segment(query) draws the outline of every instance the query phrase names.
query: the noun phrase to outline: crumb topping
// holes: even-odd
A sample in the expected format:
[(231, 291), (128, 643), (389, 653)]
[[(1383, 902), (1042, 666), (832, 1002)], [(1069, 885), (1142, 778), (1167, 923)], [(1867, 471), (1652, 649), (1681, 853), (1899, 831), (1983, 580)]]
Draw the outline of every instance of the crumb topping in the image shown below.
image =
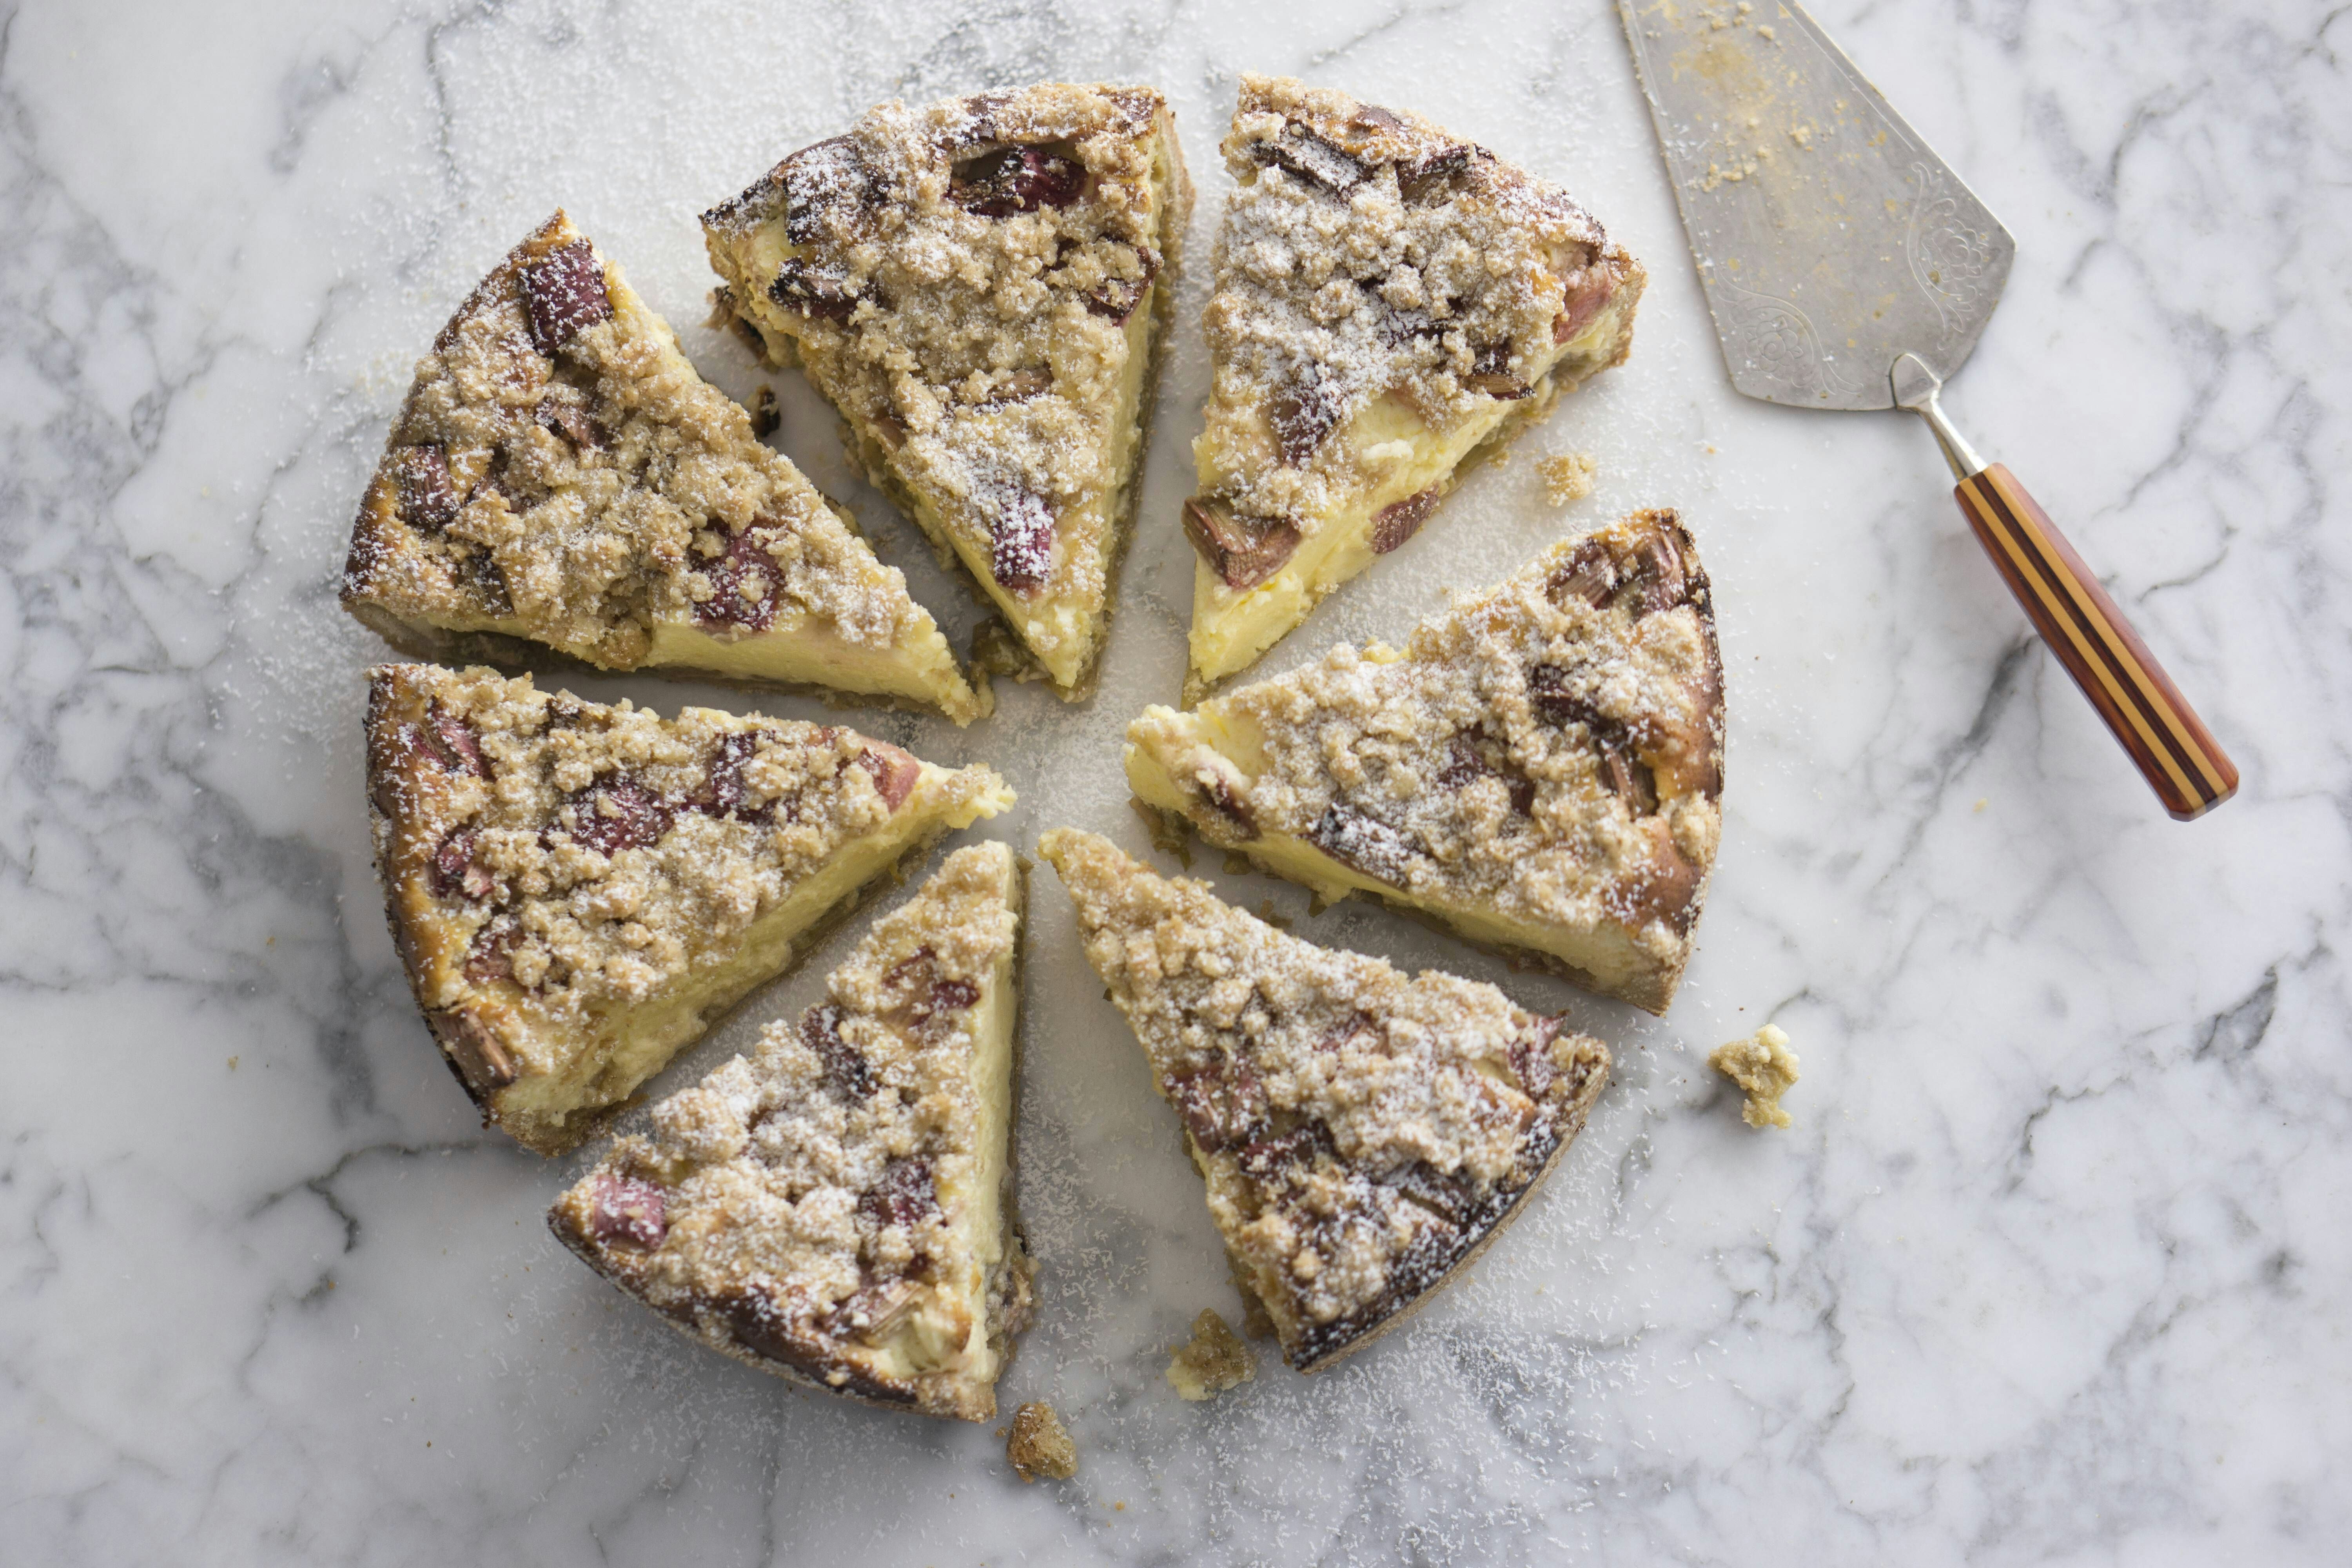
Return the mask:
[[(792, 1342), (879, 1345), (936, 1285), (959, 1279), (956, 1203), (998, 1203), (995, 1187), (981, 1190), (982, 1108), (973, 1077), (977, 1007), (1016, 939), (1017, 915), (1006, 898), (1011, 851), (988, 843), (956, 851), (910, 903), (879, 922), (828, 982), (828, 1001), (766, 1029), (758, 1047), (655, 1108), (650, 1137), (624, 1140), (568, 1200), (576, 1229), (620, 1257), (630, 1280), (655, 1306), (680, 1311), (757, 1300), (770, 1337)], [(624, 1212), (636, 1189), (656, 1192), (659, 1225), (630, 1226), (599, 1215)]]
[(1163, 201), (1152, 183), (1166, 120), (1163, 99), (1150, 89), (1047, 84), (912, 107), (893, 100), (867, 111), (846, 134), (798, 152), (741, 196), (704, 216), (714, 262), (759, 322), (791, 339), (818, 389), (887, 452), (890, 470), (991, 563), (997, 585), (1024, 599), (1044, 595), (1099, 605), (1107, 590), (1108, 525), (1069, 526), (1076, 509), (1103, 499), (1131, 345), (1125, 326), (1162, 268)]
[(1070, 1479), (1077, 1473), (1077, 1450), (1052, 1405), (1040, 1401), (1021, 1405), (1010, 1429), (1006, 1449), (1007, 1459), (1024, 1481), (1033, 1483), (1041, 1477), (1059, 1480)]
[(1741, 1117), (1751, 1128), (1790, 1128), (1793, 1119), (1780, 1104), (1780, 1098), (1799, 1081), (1799, 1059), (1788, 1047), (1789, 1037), (1776, 1026), (1766, 1025), (1751, 1037), (1722, 1045), (1709, 1056), (1709, 1065), (1733, 1080), (1745, 1093)]
[(1563, 507), (1591, 495), (1596, 473), (1596, 465), (1591, 456), (1582, 454), (1565, 454), (1542, 458), (1537, 465), (1538, 474), (1544, 484), (1547, 500), (1553, 507)]
[[(378, 668), (370, 717), (371, 788), (383, 820), (409, 843), (430, 847), (425, 887), (448, 941), (465, 951), (425, 1004), (446, 1008), (474, 994), (522, 1002), (558, 1023), (649, 999), (728, 951), (730, 940), (776, 906), (837, 849), (881, 827), (917, 786), (924, 765), (906, 752), (843, 729), (688, 708), (667, 721), (625, 701), (606, 708), (478, 668), (461, 672), (415, 665)], [(950, 799), (988, 793), (996, 782), (985, 768), (937, 778)]]
[(1248, 1347), (1213, 1310), (1203, 1310), (1195, 1320), (1188, 1342), (1171, 1348), (1171, 1359), (1164, 1375), (1168, 1381), (1187, 1402), (1202, 1402), (1255, 1378), (1255, 1361)]
[[(1204, 702), (1198, 720), (1155, 707), (1132, 724), (1129, 738), (1157, 755), (1196, 801), (1195, 821), (1211, 837), (1236, 845), (1275, 832), (1304, 839), (1368, 877), (1429, 900), (1493, 909), (1507, 916), (1586, 928), (1609, 921), (1675, 947), (1687, 931), (1720, 835), (1720, 676), (1707, 584), (1689, 538), (1671, 512), (1645, 512), (1558, 547), (1502, 584), (1422, 624), (1402, 655), (1341, 645), (1318, 663)], [(1202, 736), (1226, 725), (1253, 735), (1264, 753), (1248, 773)]]
[(787, 459), (759, 442), (746, 412), (696, 374), (667, 327), (560, 213), (490, 273), (444, 329), (418, 372), (356, 530), (345, 595), (382, 602), (401, 616), (477, 628), (494, 623), (607, 668), (633, 668), (648, 656), (656, 622), (683, 622), (721, 639), (805, 625), (866, 649), (895, 647), (929, 622), (895, 569), (886, 568)]
[(1391, 456), (1326, 438), (1380, 398), (1393, 398), (1441, 432), (1496, 403), (1530, 396), (1543, 370), (1609, 300), (1624, 266), (1596, 221), (1564, 194), (1423, 119), (1285, 79), (1244, 76), (1233, 129), (1221, 146), (1235, 183), (1217, 246), (1215, 292), (1203, 319), (1217, 373), (1202, 448), (1222, 478), (1216, 500), (1244, 519), (1283, 520), (1303, 536), (1382, 481)]
[(1286, 1349), (1300, 1332), (1381, 1316), (1433, 1282), (1498, 1218), (1563, 1136), (1553, 1111), (1607, 1061), (1596, 1041), (1560, 1034), (1558, 1022), (1520, 1010), (1495, 987), (1430, 971), (1409, 978), (1381, 961), (1293, 939), (1218, 900), (1200, 881), (1161, 879), (1095, 836), (1063, 829), (1040, 841), (1076, 904), (1087, 952), (1150, 1056), (1159, 1090), (1177, 1112), (1208, 1180), (1210, 1206), (1228, 1244), (1282, 1325)]

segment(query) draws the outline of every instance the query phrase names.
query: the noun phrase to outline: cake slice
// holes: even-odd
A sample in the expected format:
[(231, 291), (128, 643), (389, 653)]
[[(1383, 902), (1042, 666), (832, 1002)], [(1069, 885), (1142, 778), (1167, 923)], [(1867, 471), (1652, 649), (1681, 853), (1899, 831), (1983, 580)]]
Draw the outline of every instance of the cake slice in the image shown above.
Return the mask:
[(1166, 102), (1151, 89), (1049, 83), (913, 108), (893, 101), (869, 110), (845, 134), (796, 152), (746, 192), (703, 216), (709, 257), (725, 283), (719, 303), (754, 329), (777, 363), (797, 362), (845, 419), (849, 453), (870, 479), (966, 567), (1034, 662), (1066, 699), (1090, 691), (1140, 474), (1158, 353), (1192, 193)]
[(879, 921), (827, 983), (829, 999), (793, 1022), (769, 1024), (757, 1048), (654, 1107), (649, 1135), (623, 1138), (550, 1211), (553, 1232), (593, 1268), (709, 1347), (790, 1380), (878, 1405), (982, 1422), (995, 1415), (994, 1384), (1031, 1313), (1033, 1268), (1015, 1211), (1012, 1158), (1022, 877), (1012, 850), (994, 842), (958, 849), (910, 902)]
[(342, 591), (343, 605), (405, 654), (451, 662), (693, 672), (754, 686), (934, 708), (961, 724), (990, 710), (987, 690), (968, 683), (937, 626), (840, 513), (787, 460), (757, 439), (746, 411), (699, 378), (670, 331), (560, 211), (506, 258), (459, 308), (424, 359), (354, 526)]
[(1331, 901), (1361, 890), (1436, 921), (1469, 940), (1661, 1015), (1670, 1005), (1689, 955), (1720, 833), (1722, 678), (1709, 586), (1690, 536), (1672, 511), (1645, 511), (1555, 547), (1512, 578), (1420, 624), (1405, 648), (1339, 647), (1317, 664), (1237, 689), (1187, 713), (1153, 706), (1129, 726), (1126, 771), (1138, 798)]
[(1203, 431), (1195, 443), (1198, 487), (1182, 517), (1198, 555), (1186, 701), (1258, 658), (1332, 590), (1415, 535), (1468, 462), (1548, 412), (1560, 392), (1626, 357), (1644, 273), (1568, 195), (1421, 118), (1285, 79), (1244, 75), (1224, 157), (1234, 182), (1216, 251), (1215, 292), (1203, 319), (1215, 374)]
[(1066, 829), (1046, 833), (1039, 847), (1070, 892), (1087, 955), (1150, 1057), (1156, 1087), (1177, 1113), (1237, 1279), (1272, 1318), (1286, 1363), (1304, 1373), (1320, 1370), (1363, 1346), (1420, 1304), (1494, 1239), (1581, 1126), (1606, 1080), (1610, 1057), (1601, 1043), (1516, 1006), (1497, 988), (1431, 971), (1409, 979), (1386, 963), (1294, 939), (1214, 898), (1202, 882), (1163, 879), (1098, 837)]
[(416, 999), (452, 1069), (486, 1116), (525, 1145), (548, 1155), (570, 1148), (745, 992), (787, 969), (877, 879), (946, 831), (1008, 809), (1014, 797), (991, 768), (942, 769), (848, 730), (688, 708), (668, 721), (624, 702), (608, 708), (483, 670), (397, 664), (374, 668), (365, 728), (373, 847), (393, 933)]

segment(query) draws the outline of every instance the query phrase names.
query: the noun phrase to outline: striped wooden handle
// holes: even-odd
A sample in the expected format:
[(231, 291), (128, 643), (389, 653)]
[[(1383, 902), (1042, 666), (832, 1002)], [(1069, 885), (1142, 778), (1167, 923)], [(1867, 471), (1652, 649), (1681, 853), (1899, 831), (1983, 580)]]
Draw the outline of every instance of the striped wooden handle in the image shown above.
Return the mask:
[(1994, 463), (1959, 482), (1954, 493), (1975, 533), (2052, 651), (2094, 705), (2174, 818), (2189, 821), (2231, 797), (2239, 784), (2236, 768), (2064, 537), (2004, 465)]

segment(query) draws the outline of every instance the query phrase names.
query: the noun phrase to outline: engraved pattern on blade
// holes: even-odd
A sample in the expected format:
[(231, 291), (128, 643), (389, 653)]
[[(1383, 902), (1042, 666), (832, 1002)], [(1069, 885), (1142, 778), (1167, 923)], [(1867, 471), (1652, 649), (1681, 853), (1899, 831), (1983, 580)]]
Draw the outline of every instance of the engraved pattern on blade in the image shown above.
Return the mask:
[(1848, 375), (1823, 350), (1820, 333), (1802, 310), (1790, 301), (1716, 279), (1711, 288), (1720, 290), (1717, 321), (1721, 340), (1738, 389), (1755, 396), (1754, 386), (1766, 384), (1790, 395), (1784, 400), (1809, 404), (1848, 397), (1860, 389), (1856, 378)]
[[(1998, 279), (1990, 278), (1996, 258), (1990, 235), (1966, 223), (1963, 201), (1952, 193), (1947, 171), (1916, 161), (1909, 171), (1917, 188), (1906, 235), (1906, 253), (1915, 281), (1936, 309), (1947, 335), (1982, 321), (1992, 309), (1988, 286), (1997, 294)], [(1981, 212), (1971, 201), (1965, 206)]]
[(1858, 411), (1893, 407), (1886, 368), (1907, 350), (1948, 377), (1966, 361), (2000, 295), (2015, 248), (2008, 233), (1793, 0), (1768, 0), (1742, 8), (1723, 0), (1619, 0), (1625, 30), (1734, 385), (1744, 395), (1791, 405)]

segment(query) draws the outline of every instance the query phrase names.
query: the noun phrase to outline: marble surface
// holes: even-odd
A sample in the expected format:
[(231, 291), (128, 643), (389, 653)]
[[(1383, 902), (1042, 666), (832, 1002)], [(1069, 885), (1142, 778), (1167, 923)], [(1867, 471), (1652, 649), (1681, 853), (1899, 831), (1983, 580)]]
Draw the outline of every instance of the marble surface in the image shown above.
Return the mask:
[[(1958, 1563), (2341, 1562), (2351, 1534), (2352, 1012), (2339, 940), (2352, 879), (2346, 402), (2352, 362), (2351, 20), (2316, 5), (1822, 1), (1820, 17), (2017, 235), (2016, 274), (1949, 409), (2068, 526), (2244, 770), (2240, 799), (2196, 826), (2168, 823), (2019, 616), (1963, 529), (1927, 435), (1901, 416), (1799, 414), (1739, 400), (1724, 379), (1613, 12), (1595, 0), (1275, 5), (994, 0), (853, 5), (73, 5), (0, 7), (0, 1555), (20, 1563)], [(1243, 68), (1289, 71), (1419, 110), (1570, 186), (1652, 270), (1635, 353), (1455, 497), (1422, 541), (1329, 602), (1268, 666), (1381, 633), (1632, 504), (1683, 507), (1717, 581), (1732, 716), (1724, 854), (1686, 989), (1663, 1023), (1499, 967), (1383, 914), (1344, 906), (1298, 928), (1325, 940), (1496, 979), (1612, 1042), (1619, 1079), (1528, 1217), (1432, 1310), (1343, 1369), (1185, 1406), (1160, 1383), (1161, 1350), (1202, 1306), (1234, 1307), (1175, 1128), (1078, 953), (1050, 875), (1036, 897), (1022, 1194), (1044, 1264), (1043, 1312), (1003, 1391), (1059, 1405), (1085, 1455), (1077, 1480), (1024, 1488), (989, 1430), (899, 1418), (791, 1391), (677, 1339), (561, 1253), (540, 1217), (566, 1175), (476, 1126), (411, 1008), (375, 899), (358, 778), (361, 669), (383, 651), (334, 604), (346, 526), (415, 355), (473, 279), (559, 202), (625, 267), (712, 379), (747, 397), (760, 378), (735, 344), (705, 329), (698, 210), (874, 100), (1056, 76), (1142, 79), (1171, 92), (1203, 196), (1192, 237), (1203, 257), (1224, 185), (1213, 149)], [(1144, 842), (1124, 805), (1114, 737), (1131, 711), (1175, 691), (1192, 566), (1174, 522), (1206, 378), (1194, 265), (1163, 390), (1144, 518), (1101, 696), (1078, 710), (1018, 688), (985, 727), (884, 718), (875, 727), (940, 759), (992, 758), (1024, 794), (1005, 837), (1070, 821)], [(960, 636), (975, 612), (890, 508), (847, 479), (829, 417), (788, 374), (779, 444), (859, 513)], [(1790, 1132), (1749, 1131), (1704, 1052), (1772, 1018), (1804, 1058)], [(664, 1088), (707, 1068), (816, 990), (823, 954), (672, 1067)], [(1591, 452), (1600, 489), (1566, 512), (1543, 504), (1533, 457)], [(584, 693), (743, 706), (726, 692), (602, 679)], [(1223, 875), (1228, 891), (1305, 920), (1299, 893)]]

